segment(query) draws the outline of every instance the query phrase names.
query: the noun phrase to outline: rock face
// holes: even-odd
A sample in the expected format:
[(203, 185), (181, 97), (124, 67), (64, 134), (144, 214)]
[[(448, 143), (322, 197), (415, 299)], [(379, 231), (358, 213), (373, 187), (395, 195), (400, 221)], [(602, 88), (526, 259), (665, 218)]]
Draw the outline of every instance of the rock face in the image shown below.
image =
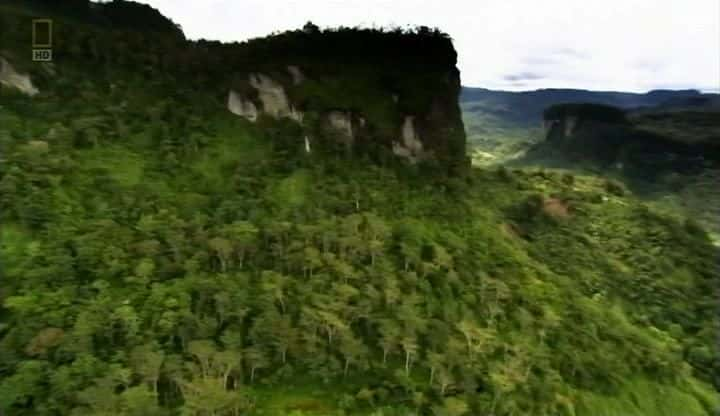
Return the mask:
[[(379, 139), (389, 144), (393, 154), (407, 160), (411, 163), (436, 158), (438, 144), (442, 143), (445, 137), (453, 137), (457, 138), (456, 156), (463, 154), (457, 148), (464, 147), (464, 129), (460, 120), (459, 110), (455, 102), (456, 92), (459, 88), (459, 78), (456, 71), (446, 77), (449, 84), (448, 94), (444, 97), (435, 97), (431, 103), (430, 110), (420, 116), (413, 114), (398, 114), (402, 121), (393, 129), (397, 132), (392, 137)], [(254, 123), (261, 114), (275, 119), (288, 118), (305, 125), (305, 112), (300, 110), (290, 99), (285, 86), (266, 73), (251, 73), (248, 78), (248, 85), (252, 90), (245, 96), (232, 89), (228, 95), (228, 110)], [(368, 118), (363, 114), (348, 109), (321, 111), (320, 118), (325, 122), (325, 130), (335, 135), (343, 144), (352, 147), (360, 135), (365, 135), (368, 130)], [(291, 76), (291, 84), (288, 89), (303, 83), (306, 79), (300, 68), (292, 65), (286, 68)], [(389, 99), (395, 107), (399, 107), (400, 97), (396, 94), (390, 94)], [(306, 150), (309, 154), (309, 141), (305, 139)], [(428, 144), (429, 150), (425, 149), (424, 143)]]
[(29, 96), (33, 96), (39, 93), (39, 91), (33, 84), (29, 76), (27, 75), (18, 73), (10, 63), (4, 58), (0, 56), (0, 84), (7, 87), (16, 89)]
[(597, 104), (563, 104), (550, 107), (544, 112), (544, 124), (546, 135), (548, 141), (570, 145), (579, 145), (583, 142), (587, 144), (589, 136), (604, 135), (608, 133), (607, 129), (614, 130), (629, 125), (624, 111), (614, 107)]
[(590, 159), (608, 165), (616, 163), (627, 140), (633, 133), (624, 111), (614, 107), (596, 104), (563, 104), (550, 107), (544, 112), (546, 137), (545, 148), (555, 154), (563, 154), (576, 161)]
[(339, 134), (342, 141), (347, 145), (352, 145), (354, 140), (353, 121), (350, 113), (339, 111), (331, 111), (327, 116), (329, 127)]
[(414, 163), (423, 157), (423, 144), (419, 137), (415, 127), (414, 116), (406, 116), (403, 125), (401, 139), (399, 142), (393, 142), (393, 152), (397, 155), (408, 159), (412, 163)]
[(290, 107), (288, 103), (288, 99), (283, 86), (268, 76), (263, 74), (251, 74), (249, 80), (251, 86), (256, 89), (260, 100), (263, 112), (273, 117), (278, 118), (290, 114)]
[(576, 116), (568, 116), (565, 120), (565, 136), (572, 136), (575, 131), (575, 129), (577, 125), (578, 120)]
[(256, 106), (250, 99), (246, 99), (241, 96), (235, 91), (231, 90), (229, 93), (228, 102), (228, 109), (233, 113), (254, 122), (257, 120), (258, 115), (258, 111)]
[(290, 65), (286, 68), (292, 77), (294, 86), (295, 85), (299, 85), (305, 80), (305, 76), (304, 75), (298, 66), (294, 65)]
[(260, 73), (252, 73), (249, 77), (249, 85), (255, 90), (253, 94), (257, 96), (258, 103), (256, 104), (250, 97), (246, 97), (231, 89), (228, 95), (228, 109), (232, 112), (249, 120), (255, 122), (260, 114), (264, 114), (276, 119), (286, 117), (302, 123), (304, 116), (303, 112), (297, 110), (294, 106), (290, 105), (284, 86), (267, 75)]
[(394, 156), (412, 162), (434, 161), (453, 169), (470, 165), (465, 154), (465, 133), (458, 101), (461, 87), (459, 72), (456, 67), (456, 54), (449, 38), (441, 34), (394, 34), (353, 29), (346, 31), (290, 32), (237, 45), (233, 55), (226, 59), (226, 67), (236, 69), (226, 88), (228, 110), (254, 123), (261, 117), (294, 120), (302, 126), (302, 133), (297, 136), (298, 147), (315, 152), (334, 148), (333, 141), (339, 142), (353, 155), (364, 154), (377, 161), (385, 161)]

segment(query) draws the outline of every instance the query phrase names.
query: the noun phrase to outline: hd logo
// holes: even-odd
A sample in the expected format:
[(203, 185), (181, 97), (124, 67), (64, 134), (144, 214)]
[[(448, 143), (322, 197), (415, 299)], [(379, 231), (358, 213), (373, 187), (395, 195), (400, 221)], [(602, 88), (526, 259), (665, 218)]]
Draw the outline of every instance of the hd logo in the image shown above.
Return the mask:
[(52, 61), (53, 23), (51, 19), (34, 19), (32, 22), (32, 42), (33, 52), (32, 57), (33, 61), (47, 62)]

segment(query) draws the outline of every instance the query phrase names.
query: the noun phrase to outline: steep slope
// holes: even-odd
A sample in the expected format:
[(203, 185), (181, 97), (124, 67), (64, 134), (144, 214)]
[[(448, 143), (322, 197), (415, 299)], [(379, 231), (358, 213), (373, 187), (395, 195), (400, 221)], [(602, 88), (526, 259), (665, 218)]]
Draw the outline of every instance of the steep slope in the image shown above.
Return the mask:
[[(23, 62), (23, 49), (9, 42), (0, 47), (17, 74), (28, 74), (39, 93), (32, 96), (4, 85), (0, 91), (0, 256), (3, 260), (0, 317), (0, 411), (12, 416), (183, 415), (443, 415), (710, 416), (720, 406), (718, 373), (715, 248), (698, 224), (662, 215), (618, 187), (597, 178), (531, 170), (471, 170), (462, 176), (445, 174), (455, 162), (458, 118), (452, 116), (453, 58), (441, 47), (447, 59), (398, 81), (393, 73), (327, 49), (340, 39), (361, 37), (385, 46), (420, 42), (408, 51), (431, 50), (450, 41), (423, 28), (411, 34), (344, 30), (318, 34), (314, 28), (240, 45), (186, 43), (172, 34), (102, 30), (93, 25), (66, 26), (60, 17), (58, 29), (64, 38), (53, 66)], [(412, 165), (395, 152), (409, 124), (434, 158)], [(326, 45), (305, 60), (296, 47), (300, 38)], [(389, 59), (377, 49), (362, 59)], [(384, 105), (388, 90), (399, 96)], [(437, 76), (450, 70), (449, 83)], [(277, 50), (299, 54), (291, 59)]]
[[(351, 152), (378, 156), (378, 147), (392, 150), (395, 155), (412, 161), (437, 160), (444, 164), (462, 164), (464, 159), (465, 137), (457, 100), (460, 88), (459, 73), (455, 67), (456, 54), (448, 37), (439, 32), (422, 29), (412, 35), (399, 32), (383, 33), (366, 30), (343, 29), (330, 32), (304, 30), (253, 41), (239, 47), (209, 48), (210, 53), (225, 57), (227, 67), (241, 69), (233, 74), (228, 101), (234, 112), (251, 120), (263, 113), (275, 118), (285, 117), (301, 121), (311, 145), (322, 136), (324, 130), (333, 130), (338, 137), (332, 138), (348, 147)], [(425, 85), (421, 90), (415, 87), (419, 84)]]

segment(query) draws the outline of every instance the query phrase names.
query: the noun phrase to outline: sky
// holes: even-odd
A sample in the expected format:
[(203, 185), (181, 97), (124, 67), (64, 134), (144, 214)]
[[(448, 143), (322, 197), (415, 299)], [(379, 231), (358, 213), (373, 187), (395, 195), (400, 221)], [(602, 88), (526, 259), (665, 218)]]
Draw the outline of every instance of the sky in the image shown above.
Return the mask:
[(441, 28), (453, 38), (463, 85), (513, 91), (546, 88), (575, 88), (642, 92), (654, 89), (678, 89), (691, 88), (716, 92), (720, 90), (720, 0), (614, 0), (592, 1), (564, 0), (233, 0), (139, 0), (155, 7), (183, 27), (187, 38), (239, 41), (301, 27), (309, 20), (321, 27), (354, 26), (393, 26), (422, 25)]

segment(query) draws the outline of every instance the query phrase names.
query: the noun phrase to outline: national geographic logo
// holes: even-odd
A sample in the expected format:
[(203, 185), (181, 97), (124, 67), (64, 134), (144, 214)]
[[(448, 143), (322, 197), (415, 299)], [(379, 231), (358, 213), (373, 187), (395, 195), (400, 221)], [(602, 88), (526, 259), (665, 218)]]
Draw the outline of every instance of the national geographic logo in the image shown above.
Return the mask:
[(53, 21), (50, 19), (33, 19), (32, 24), (32, 45), (33, 51), (32, 55), (33, 61), (38, 61), (45, 62), (52, 61), (53, 28)]

